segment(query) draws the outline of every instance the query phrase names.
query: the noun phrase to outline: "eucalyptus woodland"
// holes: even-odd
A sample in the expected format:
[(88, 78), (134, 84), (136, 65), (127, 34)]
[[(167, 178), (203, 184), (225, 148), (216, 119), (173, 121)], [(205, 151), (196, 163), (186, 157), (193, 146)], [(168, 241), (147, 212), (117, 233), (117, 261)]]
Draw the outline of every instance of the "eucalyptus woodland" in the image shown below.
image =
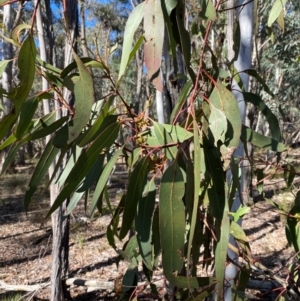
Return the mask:
[[(50, 137), (29, 184), (25, 197), (26, 210), (38, 186), (51, 165), (55, 165), (52, 178), (61, 188), (45, 219), (59, 212), (61, 217), (69, 215), (83, 197), (90, 217), (106, 203), (112, 218), (107, 228), (107, 240), (120, 256), (129, 262), (122, 284), (121, 297), (129, 300), (138, 280), (138, 269), (140, 265), (155, 294), (155, 283), (151, 283), (153, 274), (160, 265), (167, 282), (178, 289), (169, 298), (184, 300), (203, 300), (207, 298), (218, 300), (244, 300), (253, 261), (249, 244), (239, 221), (250, 209), (242, 205), (241, 196), (246, 193), (241, 182), (243, 178), (244, 147), (247, 143), (276, 152), (279, 156), (286, 148), (282, 142), (278, 119), (260, 96), (248, 91), (249, 75), (258, 83), (271, 98), (274, 94), (257, 70), (251, 69), (253, 26), (258, 8), (250, 1), (235, 1), (230, 9), (236, 12), (231, 42), (233, 54), (230, 58), (222, 44), (211, 47), (211, 41), (217, 41), (215, 34), (222, 38), (218, 17), (226, 19), (226, 11), (221, 2), (200, 1), (192, 5), (181, 0), (164, 1), (148, 0), (142, 2), (132, 1), (131, 5), (124, 1), (125, 8), (133, 10), (120, 18), (127, 23), (116, 37), (122, 36), (122, 48), (117, 50), (110, 45), (103, 50), (98, 44), (87, 41), (88, 57), (80, 57), (75, 50), (77, 5), (64, 0), (67, 43), (64, 68), (60, 68), (39, 57), (32, 29), (21, 39), (16, 35), (11, 38), (19, 49), (17, 57), (20, 83), (12, 96), (14, 108), (0, 124), (1, 149), (10, 145), (10, 152), (3, 166), (4, 171), (23, 142)], [(132, 110), (132, 101), (141, 98), (140, 89), (126, 90), (135, 57), (137, 58), (138, 81), (146, 73), (161, 101), (161, 109), (169, 108), (166, 102), (170, 96), (169, 117), (165, 113), (148, 115), (148, 107), (154, 108), (154, 92), (139, 110)], [(57, 118), (54, 111), (39, 118), (34, 118), (36, 107), (29, 96), (36, 74), (36, 67), (47, 80), (50, 88), (35, 97), (55, 97), (68, 115)], [(120, 156), (124, 158), (128, 169), (128, 184), (117, 207), (113, 209), (106, 184)], [(246, 103), (250, 103), (257, 108), (270, 124), (270, 136), (263, 136), (244, 124)], [(275, 0), (268, 12), (267, 27), (276, 34), (277, 24), (282, 25), (286, 1)], [(298, 253), (297, 222), (299, 195), (287, 223), (287, 239)], [(102, 26), (116, 30), (116, 20), (106, 18), (101, 14)], [(94, 74), (101, 75), (101, 89), (95, 86)], [(120, 144), (117, 139), (129, 130), (132, 134)], [(109, 149), (116, 149), (109, 160), (104, 160)], [(291, 185), (294, 175), (290, 173), (286, 182)], [(125, 242), (122, 250), (117, 248), (117, 241)], [(69, 197), (66, 211), (62, 211), (62, 206)], [(199, 273), (199, 262), (205, 273)], [(59, 168), (65, 160), (66, 164), (63, 170)], [(8, 139), (3, 138), (12, 129)], [(140, 59), (146, 63), (142, 69)], [(290, 291), (285, 288), (287, 299)], [(160, 200), (156, 204), (157, 193)]]

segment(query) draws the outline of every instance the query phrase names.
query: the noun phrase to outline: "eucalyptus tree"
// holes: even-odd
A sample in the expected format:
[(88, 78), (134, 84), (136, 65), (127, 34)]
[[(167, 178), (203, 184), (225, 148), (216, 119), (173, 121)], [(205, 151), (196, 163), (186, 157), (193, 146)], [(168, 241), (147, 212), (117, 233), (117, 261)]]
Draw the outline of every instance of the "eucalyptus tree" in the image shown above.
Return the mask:
[[(286, 149), (281, 142), (277, 119), (266, 107), (262, 100), (247, 91), (247, 73), (259, 80), (267, 92), (272, 93), (257, 72), (249, 69), (249, 57), (244, 57), (251, 47), (251, 17), (246, 31), (241, 21), (235, 36), (235, 64), (220, 64), (222, 53), (210, 47), (209, 39), (220, 9), (221, 2), (200, 1), (195, 8), (199, 21), (188, 28), (185, 17), (185, 1), (179, 0), (168, 1), (148, 0), (136, 5), (130, 14), (125, 26), (121, 60), (116, 79), (112, 71), (111, 60), (105, 60), (106, 51), (93, 58), (81, 58), (70, 48), (74, 62), (69, 61), (63, 70), (38, 59), (32, 31), (21, 45), (18, 57), (20, 84), (16, 92), (14, 112), (20, 119), (11, 114), (6, 128), (17, 128), (1, 145), (12, 145), (9, 159), (13, 157), (15, 150), (22, 142), (52, 135), (37, 165), (25, 196), (26, 209), (41, 179), (48, 171), (49, 166), (54, 162), (61, 189), (46, 218), (55, 212), (68, 215), (75, 207), (83, 194), (90, 214), (97, 210), (101, 210), (104, 198), (112, 217), (107, 229), (107, 238), (110, 244), (129, 264), (122, 281), (121, 297), (131, 299), (132, 288), (137, 285), (140, 262), (154, 293), (156, 289), (152, 279), (153, 272), (157, 269), (160, 256), (164, 278), (177, 288), (176, 297), (185, 300), (202, 300), (210, 296), (218, 300), (232, 298), (239, 300), (243, 299), (252, 260), (249, 243), (238, 221), (249, 209), (239, 207), (241, 163), (244, 155), (240, 140), (281, 152)], [(145, 64), (149, 78), (157, 91), (163, 91), (162, 68), (163, 50), (166, 39), (175, 75), (171, 79), (173, 85), (180, 78), (184, 79), (168, 123), (160, 123), (141, 114), (137, 116), (132, 113), (131, 100), (122, 94), (122, 87), (131, 63), (140, 47), (144, 47)], [(27, 97), (33, 82), (36, 66), (46, 68), (51, 88), (50, 93), (59, 92), (61, 104), (71, 112), (71, 117), (63, 116), (58, 120), (43, 117), (36, 121), (32, 120), (34, 110), (27, 105)], [(116, 209), (112, 209), (106, 183), (115, 164), (120, 156), (125, 157), (128, 168), (128, 185)], [(264, 137), (243, 124), (245, 105), (243, 100), (256, 104), (272, 125), (271, 137)], [(136, 134), (125, 141), (108, 161), (104, 160), (106, 149), (113, 146), (118, 135), (123, 133), (130, 123), (135, 123)], [(93, 79), (88, 68), (96, 69), (107, 83), (108, 91), (103, 91), (103, 101), (95, 103)], [(281, 0), (276, 0), (270, 12), (271, 25), (279, 18), (283, 8)], [(238, 16), (251, 16), (250, 1), (237, 5)], [(60, 93), (62, 88), (68, 88), (75, 98), (76, 108), (72, 107), (67, 96)], [(231, 265), (236, 265), (238, 255), (243, 257), (243, 267), (236, 275), (236, 269), (225, 269)], [(71, 155), (64, 170), (59, 174), (59, 167), (67, 151)], [(71, 199), (66, 211), (56, 211), (70, 195)], [(116, 114), (115, 99), (122, 105), (122, 114)], [(198, 261), (207, 272), (205, 276), (199, 273)], [(122, 250), (117, 247), (116, 240), (126, 241)], [(198, 41), (199, 48), (192, 52), (193, 40)], [(133, 149), (126, 148), (126, 142), (134, 140)], [(184, 64), (185, 73), (179, 71), (180, 58)], [(226, 182), (225, 175), (231, 169), (231, 180)], [(88, 200), (89, 192), (96, 182), (92, 198)], [(0, 126), (0, 137), (4, 138), (5, 132)], [(295, 232), (290, 231), (291, 236), (297, 244)], [(69, 31), (67, 38), (73, 44), (72, 35)], [(144, 30), (141, 34), (138, 30), (142, 22)], [(154, 201), (159, 193), (159, 205)], [(228, 256), (228, 247), (234, 252)], [(71, 16), (66, 18), (71, 26)], [(159, 179), (159, 190), (155, 185)], [(60, 156), (56, 162), (58, 152)]]

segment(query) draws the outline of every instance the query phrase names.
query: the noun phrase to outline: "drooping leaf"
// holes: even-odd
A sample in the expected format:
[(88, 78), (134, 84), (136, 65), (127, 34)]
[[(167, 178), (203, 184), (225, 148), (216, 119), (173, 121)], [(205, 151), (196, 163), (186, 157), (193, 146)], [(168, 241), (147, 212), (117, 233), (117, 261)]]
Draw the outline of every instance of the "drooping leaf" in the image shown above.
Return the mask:
[(6, 67), (12, 60), (3, 60), (1, 61), (0, 62), (0, 75), (1, 77)]
[(42, 60), (38, 57), (36, 58), (37, 62), (41, 65), (40, 66), (49, 71), (53, 72), (58, 75), (62, 72), (62, 70), (56, 67), (55, 67), (48, 63)]
[(73, 168), (76, 162), (80, 156), (83, 150), (83, 149), (75, 145), (73, 145), (70, 150), (70, 154), (71, 153), (61, 173), (57, 179), (56, 180), (56, 184), (57, 182), (60, 187), (63, 187), (67, 178), (69, 174)]
[(268, 21), (268, 26), (271, 27), (273, 23), (277, 20), (281, 13), (283, 11), (286, 4), (287, 0), (275, 0), (275, 1), (269, 14)]
[(101, 129), (102, 124), (107, 124), (116, 123), (119, 116), (115, 115), (111, 115), (105, 116), (109, 112), (103, 108), (103, 109), (96, 120), (92, 126), (89, 130), (87, 130), (86, 134), (83, 134), (82, 137), (78, 137), (77, 144), (81, 147), (82, 147), (93, 141), (97, 136), (99, 134), (99, 130)]
[(200, 16), (203, 18), (208, 19), (212, 21), (215, 21), (216, 19), (216, 11), (214, 6), (211, 0), (202, 0), (200, 1), (201, 9)]
[(57, 113), (53, 112), (55, 113), (51, 114), (45, 116), (39, 120), (39, 123), (37, 127), (33, 127), (32, 131), (26, 136), (21, 140), (27, 141), (30, 141), (38, 139), (43, 138), (51, 134), (52, 134), (58, 129), (67, 121), (69, 117), (65, 116), (55, 121), (55, 114)]
[(154, 212), (152, 226), (152, 235), (153, 253), (153, 260), (152, 265), (153, 267), (157, 267), (159, 259), (159, 255), (161, 254), (160, 235), (159, 220), (159, 206), (157, 206)]
[(204, 140), (204, 146), (207, 170), (210, 172), (212, 182), (208, 192), (210, 203), (209, 203), (211, 211), (215, 219), (215, 224), (217, 240), (215, 255), (215, 265), (217, 284), (218, 299), (220, 299), (223, 291), (225, 272), (225, 265), (227, 253), (229, 238), (230, 223), (229, 214), (229, 208), (225, 186), (224, 174), (222, 161), (220, 151), (215, 147), (209, 147), (208, 141)]
[(126, 236), (132, 225), (137, 208), (137, 205), (142, 195), (144, 189), (149, 162), (148, 157), (144, 157), (139, 160), (131, 174), (128, 185), (124, 211), (122, 224), (119, 236), (121, 240)]
[(122, 148), (115, 152), (115, 153), (105, 166), (97, 183), (93, 196), (90, 209), (90, 215), (92, 215), (98, 200), (109, 178), (117, 160), (122, 153)]
[[(155, 122), (153, 124), (153, 128), (155, 136), (158, 142), (158, 144), (162, 146), (167, 145), (174, 142), (172, 139), (171, 135), (169, 134), (163, 125)], [(178, 150), (176, 146), (169, 146), (171, 147), (166, 147), (164, 150), (165, 153), (167, 158), (171, 160), (175, 159), (177, 154)], [(149, 139), (148, 142), (149, 144)]]
[(125, 274), (123, 278), (122, 285), (121, 294), (121, 298), (128, 299), (130, 298), (130, 293), (128, 292), (132, 291), (133, 288), (137, 286), (138, 278), (138, 267), (136, 263), (134, 262), (132, 262), (127, 269)]
[(156, 189), (155, 182), (152, 180), (147, 183), (144, 191), (142, 199), (139, 201), (135, 221), (135, 229), (137, 233), (137, 239), (140, 251), (141, 257), (142, 255), (143, 262), (148, 269), (151, 270), (153, 269), (152, 239), (152, 220), (155, 203)]
[(143, 18), (144, 18), (146, 1), (143, 2), (136, 6), (129, 16), (129, 17), (126, 23), (124, 34), (124, 38), (122, 55), (119, 72), (118, 81), (122, 77), (128, 65), (130, 55), (132, 46), (133, 40), (134, 35)]
[(296, 175), (296, 170), (294, 166), (290, 164), (287, 164), (287, 166), (285, 166), (284, 171), (284, 179), (287, 185), (287, 189), (288, 187), (289, 189), (292, 184)]
[(174, 119), (178, 117), (180, 110), (185, 102), (186, 102), (188, 96), (191, 90), (192, 86), (192, 81), (188, 80), (185, 84), (180, 92), (180, 93), (178, 101), (173, 109), (171, 114), (170, 121), (172, 124), (175, 120)]
[(72, 196), (68, 205), (65, 215), (69, 215), (75, 208), (78, 203), (81, 199), (84, 193), (85, 192), (75, 192)]
[(179, 273), (183, 267), (184, 257), (184, 244), (185, 222), (185, 211), (183, 201), (182, 199), (184, 195), (184, 179), (183, 172), (175, 160), (162, 175), (159, 199), (159, 211), (160, 233), (162, 253), (162, 263), (166, 278), (170, 281), (169, 277), (175, 273)]
[(53, 137), (52, 137), (47, 144), (37, 165), (29, 183), (29, 189), (26, 191), (24, 201), (24, 206), (26, 211), (27, 211), (32, 197), (35, 192), (37, 189), (43, 178), (47, 173), (51, 164), (53, 163), (56, 157), (59, 152), (59, 149), (54, 146), (53, 145)]
[[(198, 211), (199, 201), (200, 188), (201, 174), (201, 153), (203, 156), (203, 152), (201, 152), (200, 145), (198, 127), (198, 125), (195, 119), (193, 121), (193, 129), (194, 137), (193, 135), (194, 149), (194, 158), (193, 156), (194, 161), (193, 168), (194, 166), (193, 175), (194, 184), (193, 205), (192, 212), (190, 220), (190, 227), (188, 243), (187, 262), (191, 262), (191, 257), (192, 245), (194, 238), (195, 231), (196, 227)], [(188, 264), (187, 273), (189, 275), (190, 275), (189, 266)]]
[(256, 146), (269, 150), (272, 150), (276, 152), (282, 152), (286, 150), (286, 149), (285, 145), (271, 138), (262, 135), (247, 127), (243, 125), (242, 128), (241, 138), (243, 141), (247, 141), (252, 143)]
[(15, 158), (16, 155), (18, 150), (25, 144), (16, 140), (10, 147), (8, 152), (6, 156), (5, 155), (5, 160), (2, 166), (1, 173), (2, 174), (7, 170)]
[(181, 127), (182, 126), (177, 125), (163, 124), (162, 126), (167, 130), (171, 137), (174, 142), (181, 143), (189, 139), (189, 138), (193, 137), (193, 134), (190, 132)]
[(76, 109), (75, 115), (72, 120), (68, 122), (67, 128), (64, 127), (56, 133), (54, 140), (54, 144), (58, 147), (62, 147), (67, 145), (74, 141), (79, 135), (88, 122), (90, 118), (91, 113), (91, 109), (94, 102), (94, 91), (93, 80), (89, 71), (74, 51), (73, 56), (76, 62), (79, 72), (79, 77), (76, 81), (74, 85), (74, 95), (75, 99)]
[(35, 66), (36, 50), (34, 42), (32, 35), (28, 35), (28, 37), (24, 41), (20, 49), (18, 60), (19, 75), (18, 76), (20, 82), (15, 94), (12, 100), (13, 104), (13, 108), (9, 114), (3, 117), (0, 123), (0, 142), (11, 128), (16, 121), (18, 117), (23, 103), (26, 99), (32, 87), (33, 82), (35, 73)]
[[(94, 67), (100, 69), (105, 69), (104, 65), (100, 62), (88, 57), (82, 57), (80, 59), (83, 64), (88, 67)], [(60, 77), (63, 78), (67, 77), (67, 75), (78, 67), (77, 62), (77, 60), (75, 60), (75, 61), (71, 63), (63, 69), (60, 73)]]
[(215, 145), (216, 147), (220, 140), (223, 144), (225, 141), (225, 135), (227, 131), (227, 120), (225, 115), (222, 111), (215, 107), (216, 106), (211, 105), (210, 115), (209, 118), (209, 122), (210, 126), (209, 127), (213, 136)]
[(258, 96), (252, 93), (243, 93), (244, 96), (244, 100), (251, 103), (259, 108), (259, 109), (266, 118), (269, 124), (272, 137), (274, 139), (279, 142), (281, 142), (281, 133), (279, 125), (278, 120), (276, 117), (262, 99)]
[(226, 142), (225, 143), (227, 147), (237, 147), (239, 143), (240, 139), (242, 123), (240, 118), (238, 105), (236, 100), (234, 96), (222, 83), (218, 82), (209, 98), (211, 102), (215, 107), (223, 112), (228, 120), (226, 136)]
[[(287, 221), (285, 231), (286, 231), (286, 235), (289, 245), (294, 248), (295, 252), (299, 253), (300, 249), (300, 229), (299, 225), (300, 215), (300, 192), (297, 192), (296, 199), (295, 197), (294, 205), (287, 216)], [(298, 254), (298, 258), (299, 258), (299, 254)]]
[(266, 83), (266, 81), (260, 76), (256, 70), (252, 69), (248, 69), (243, 71), (245, 73), (246, 73), (251, 76), (255, 78), (263, 87), (265, 92), (267, 92), (270, 96), (274, 97), (274, 93), (272, 93), (272, 92)]
[(21, 109), (18, 126), (17, 127), (15, 133), (16, 139), (20, 139), (27, 130), (35, 113), (38, 106), (40, 100), (44, 99), (48, 99), (52, 96), (48, 93), (43, 93), (41, 94), (33, 97), (24, 102)]
[(101, 173), (105, 157), (105, 156), (104, 152), (103, 154), (100, 154), (98, 159), (97, 161), (91, 169), (83, 181), (81, 185), (76, 191), (77, 192), (84, 192), (90, 188), (91, 188), (94, 183), (98, 180)]
[(184, 13), (185, 9), (183, 2), (179, 1), (176, 7), (176, 20), (179, 36), (179, 40), (177, 41), (181, 48), (181, 52), (182, 52), (185, 64), (185, 66), (190, 77), (193, 83), (195, 83), (196, 79), (195, 73), (194, 72), (191, 66), (191, 46), (190, 33), (186, 30)]
[(103, 149), (112, 145), (117, 137), (120, 127), (118, 123), (113, 123), (109, 125), (102, 126), (99, 134), (97, 138), (93, 143), (86, 151), (82, 152), (71, 171), (69, 172), (67, 177), (65, 181), (65, 185), (62, 189), (51, 208), (47, 214), (46, 218), (50, 216), (62, 203), (69, 195), (77, 189), (80, 183), (90, 170), (97, 160), (100, 154)]
[(20, 43), (21, 37), (21, 33), (23, 30), (27, 30), (31, 28), (31, 25), (29, 24), (22, 23), (24, 24), (20, 24), (13, 29), (12, 34), (12, 39), (18, 43)]
[(160, 71), (162, 59), (162, 55), (164, 36), (164, 27), (165, 29), (163, 14), (160, 0), (149, 0), (145, 2), (144, 27), (144, 34), (145, 40), (144, 47), (145, 65), (147, 69), (147, 75), (149, 79), (154, 85), (158, 91), (163, 91), (163, 87), (161, 71)]
[(14, 134), (11, 134), (0, 146), (0, 151), (7, 147), (16, 141), (16, 138)]
[(170, 15), (171, 11), (175, 8), (178, 2), (178, 0), (165, 0), (165, 6), (168, 14)]

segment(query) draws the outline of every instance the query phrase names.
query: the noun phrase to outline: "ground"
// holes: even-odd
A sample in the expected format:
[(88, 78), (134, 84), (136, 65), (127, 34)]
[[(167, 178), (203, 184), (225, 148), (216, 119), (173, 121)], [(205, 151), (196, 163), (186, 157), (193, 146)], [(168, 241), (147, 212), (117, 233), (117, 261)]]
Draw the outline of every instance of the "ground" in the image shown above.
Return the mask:
[[(43, 224), (41, 222), (47, 211), (49, 199), (46, 187), (41, 187), (37, 193), (28, 214), (24, 213), (23, 202), (24, 192), (30, 176), (24, 172), (22, 174), (8, 175), (1, 180), (0, 199), (0, 280), (8, 284), (33, 284), (49, 282), (51, 266), (51, 249), (52, 245), (50, 220)], [(106, 228), (110, 220), (110, 216), (105, 214), (99, 218), (88, 222), (80, 218), (85, 216), (83, 204), (76, 209), (71, 228), (70, 251), (70, 276), (85, 279), (95, 279), (114, 282), (122, 276), (127, 266), (126, 262), (120, 262), (119, 266), (116, 265), (116, 259), (118, 255), (109, 245), (106, 240)], [(243, 226), (248, 237), (254, 258), (283, 279), (287, 278), (288, 266), (293, 259), (294, 252), (288, 247), (285, 235), (285, 217), (280, 215), (268, 201), (263, 200), (255, 202), (250, 213), (245, 216)], [(87, 294), (85, 287), (70, 288), (74, 300), (112, 300), (115, 296), (114, 292), (99, 291)], [(116, 175), (109, 192), (116, 205), (120, 197), (120, 190), (122, 186), (120, 182), (120, 175)], [(284, 204), (290, 204), (294, 196), (290, 193), (281, 193), (277, 195), (273, 195), (272, 200)], [(30, 297), (34, 300), (47, 300), (49, 295), (49, 289), (45, 289), (36, 292), (34, 296), (28, 294), (26, 300)], [(272, 300), (268, 292), (264, 295), (261, 290), (251, 290), (251, 295), (261, 300)], [(2, 290), (0, 301), (17, 299), (8, 299)]]

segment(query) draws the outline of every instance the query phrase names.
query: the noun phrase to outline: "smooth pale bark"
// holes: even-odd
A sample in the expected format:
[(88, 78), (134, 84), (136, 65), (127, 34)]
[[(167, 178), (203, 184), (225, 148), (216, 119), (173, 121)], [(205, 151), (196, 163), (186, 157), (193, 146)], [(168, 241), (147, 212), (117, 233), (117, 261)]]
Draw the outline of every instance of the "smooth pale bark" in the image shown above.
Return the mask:
[[(2, 88), (8, 92), (10, 91), (12, 82), (12, 62), (10, 62), (5, 69), (5, 70), (2, 75)], [(12, 12), (12, 6), (10, 5), (5, 5), (3, 8), (3, 24), (6, 29), (10, 34), (12, 30), (12, 20), (11, 16)], [(12, 44), (3, 39), (2, 42), (2, 58), (3, 60), (7, 60), (12, 59), (13, 55), (13, 49)], [(9, 98), (3, 96), (2, 100), (2, 104), (4, 108), (4, 115), (7, 115), (10, 111), (12, 107), (12, 104)]]
[[(5, 69), (2, 75), (2, 87), (7, 93), (10, 92), (12, 83), (12, 62), (10, 62)], [(3, 8), (3, 24), (6, 29), (10, 34), (12, 30), (12, 16), (11, 18), (12, 10), (12, 5), (8, 4), (10, 5), (5, 5)], [(8, 60), (13, 58), (13, 49), (12, 44), (3, 39), (2, 42), (2, 59), (4, 60)], [(12, 103), (9, 98), (8, 98), (4, 96), (2, 98), (2, 105), (4, 109), (4, 111), (0, 116), (3, 117), (8, 114), (11, 111), (12, 107)], [(3, 164), (6, 157), (7, 152), (5, 149), (2, 153), (1, 160), (1, 170), (2, 168), (2, 164)]]
[[(239, 73), (245, 89), (245, 91), (248, 91), (249, 83), (249, 75), (241, 71), (251, 68), (252, 55), (253, 21), (253, 3), (246, 0), (239, 0), (234, 3), (230, 0), (228, 3), (228, 7), (233, 7), (235, 5), (240, 7), (236, 9), (236, 15), (239, 21), (241, 37), (240, 38), (240, 46), (237, 59), (234, 63), (235, 68)], [(227, 265), (225, 273), (226, 283), (226, 287), (224, 291), (224, 301), (232, 301), (232, 286), (237, 273), (237, 266), (231, 263)], [(240, 89), (237, 84), (233, 81), (232, 91), (238, 103), (240, 114), (243, 124), (245, 124), (246, 118), (246, 107), (244, 99)], [(230, 55), (229, 59), (233, 59), (233, 55), (230, 51), (232, 49), (233, 41), (232, 31), (233, 17), (230, 10), (228, 21), (228, 37), (229, 55)], [(243, 159), (241, 165), (241, 178), (240, 182), (241, 192), (243, 195), (245, 184), (245, 170), (244, 166), (245, 162)], [(241, 158), (245, 157), (244, 147), (241, 142), (234, 153), (234, 157)], [(231, 211), (236, 211), (242, 203), (242, 201), (239, 194), (237, 194), (232, 207)], [(238, 255), (229, 249), (228, 252), (228, 256), (234, 261), (238, 261)], [(227, 182), (230, 183), (231, 179), (231, 172), (227, 172)], [(232, 236), (230, 238), (230, 243), (234, 245), (236, 244)], [(241, 225), (241, 220), (239, 222)]]
[(163, 92), (156, 90), (156, 100), (157, 118), (159, 123), (164, 124), (165, 122), (164, 113)]
[[(56, 300), (61, 301), (65, 300), (66, 294), (63, 287), (62, 279), (66, 278), (68, 270), (68, 236), (69, 236), (67, 223), (62, 221), (63, 216), (61, 207), (52, 216), (52, 230), (53, 234), (52, 257), (51, 282), (51, 287), (50, 300), (52, 301)], [(39, 42), (40, 57), (43, 61), (48, 61), (47, 54), (42, 16), (41, 5), (37, 5), (36, 18), (37, 33)], [(57, 184), (50, 184), (50, 205), (53, 204), (59, 192), (59, 188)], [(43, 110), (44, 114), (50, 113), (50, 103), (48, 99), (44, 99), (43, 102)], [(49, 87), (49, 82), (42, 76), (42, 88), (45, 92)], [(49, 179), (51, 178), (55, 167), (55, 162), (49, 167)], [(49, 143), (50, 136), (47, 136), (45, 140)], [(37, 4), (38, 0), (35, 0), (35, 6)], [(50, 51), (51, 56), (52, 51)]]
[(79, 1), (80, 7), (80, 32), (81, 46), (82, 52), (84, 57), (88, 57), (88, 50), (86, 42), (86, 34), (85, 19), (84, 2), (85, 1), (81, 0)]

